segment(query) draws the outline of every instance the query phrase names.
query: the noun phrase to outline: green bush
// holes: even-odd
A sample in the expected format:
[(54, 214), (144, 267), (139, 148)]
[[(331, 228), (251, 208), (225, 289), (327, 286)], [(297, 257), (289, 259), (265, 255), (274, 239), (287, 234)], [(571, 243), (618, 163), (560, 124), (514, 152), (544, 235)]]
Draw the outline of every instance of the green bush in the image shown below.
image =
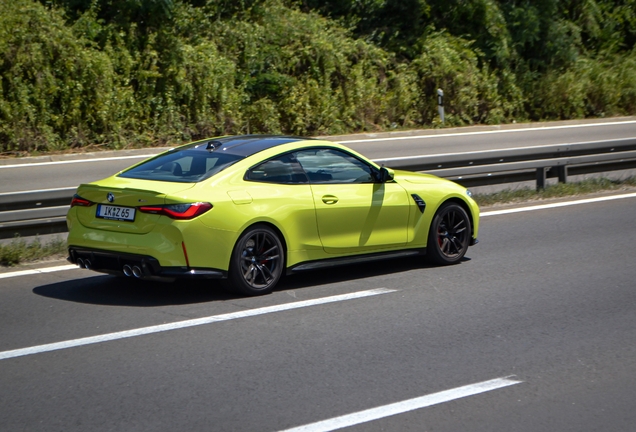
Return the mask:
[(514, 118), (523, 108), (521, 95), (510, 73), (505, 73), (499, 76), (490, 71), (488, 66), (480, 63), (480, 52), (473, 49), (472, 43), (444, 32), (439, 32), (429, 36), (424, 40), (421, 55), (412, 62), (411, 66), (419, 78), (419, 102), (420, 122), (424, 124), (438, 122), (436, 90), (440, 87), (444, 92), (445, 117), (448, 125), (461, 125), (479, 123), (500, 123)]
[(566, 119), (590, 117), (602, 117), (635, 113), (636, 103), (636, 50), (626, 55), (621, 54), (599, 57), (594, 59), (582, 57), (568, 69), (561, 71), (550, 71), (545, 74), (535, 81), (535, 89), (531, 97), (531, 115), (536, 118), (551, 119)]
[(0, 2), (0, 154), (18, 154), (93, 148), (123, 148), (170, 144), (221, 134), (256, 133), (283, 133), (315, 135), (440, 126), (435, 93), (441, 87), (445, 95), (446, 126), (518, 121), (636, 114), (636, 22), (632, 0), (618, 6), (610, 0), (511, 2), (492, 0), (410, 0), (398, 3), (379, 0), (352, 1), (246, 0), (235, 2), (204, 0), (14, 0)]
[(118, 123), (119, 113), (115, 102), (119, 95), (119, 89), (114, 82), (114, 73), (111, 61), (107, 53), (94, 48), (86, 41), (75, 37), (71, 28), (66, 25), (61, 12), (54, 9), (47, 9), (38, 3), (28, 0), (17, 0), (0, 3), (0, 77), (2, 81), (2, 98), (0, 106), (0, 152), (14, 152), (52, 150), (98, 144), (107, 138), (114, 125)]

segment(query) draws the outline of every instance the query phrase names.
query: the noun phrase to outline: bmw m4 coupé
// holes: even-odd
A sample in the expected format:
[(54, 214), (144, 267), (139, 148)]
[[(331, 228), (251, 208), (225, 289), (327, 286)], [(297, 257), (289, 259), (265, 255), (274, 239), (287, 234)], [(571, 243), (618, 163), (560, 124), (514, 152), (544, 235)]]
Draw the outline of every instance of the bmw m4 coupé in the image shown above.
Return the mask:
[(326, 141), (298, 137), (250, 135), (207, 139), (184, 145), (167, 151), (102, 180), (80, 185), (73, 199), (67, 216), (69, 261), (87, 269), (145, 279), (170, 280), (178, 278), (201, 278), (222, 279), (226, 284), (246, 296), (270, 293), (282, 275), (304, 270), (389, 257), (424, 254), (434, 263), (444, 265), (459, 263), (469, 247), (477, 242), (479, 210), (469, 191), (460, 185), (431, 175), (392, 170), (378, 165), (343, 145)]

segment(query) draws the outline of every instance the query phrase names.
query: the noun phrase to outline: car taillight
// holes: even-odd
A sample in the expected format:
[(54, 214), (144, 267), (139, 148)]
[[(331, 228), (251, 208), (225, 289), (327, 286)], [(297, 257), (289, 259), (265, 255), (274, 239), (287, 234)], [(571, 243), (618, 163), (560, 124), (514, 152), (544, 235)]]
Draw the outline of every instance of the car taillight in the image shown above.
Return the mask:
[(83, 198), (76, 194), (75, 194), (72, 199), (70, 206), (71, 207), (78, 206), (89, 207), (96, 204), (92, 202)]
[(142, 206), (138, 208), (140, 212), (164, 215), (174, 219), (185, 220), (194, 218), (206, 212), (212, 208), (212, 204), (205, 202), (199, 202), (195, 203), (161, 205), (153, 206)]

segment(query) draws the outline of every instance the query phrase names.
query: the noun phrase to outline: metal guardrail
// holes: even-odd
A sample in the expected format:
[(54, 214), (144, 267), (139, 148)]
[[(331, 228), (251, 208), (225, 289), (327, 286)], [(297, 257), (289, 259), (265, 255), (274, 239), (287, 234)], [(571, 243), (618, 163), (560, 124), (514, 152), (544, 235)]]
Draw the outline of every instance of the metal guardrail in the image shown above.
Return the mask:
[[(568, 175), (574, 175), (636, 168), (636, 138), (608, 140), (608, 141), (550, 145), (502, 150), (493, 150), (425, 156), (421, 156), (375, 159), (376, 163), (383, 164), (392, 168), (426, 172), (450, 179), (469, 187), (535, 180), (538, 188), (545, 187), (547, 178), (558, 177), (560, 182), (567, 182)], [(22, 192), (0, 193), (0, 238), (10, 238), (17, 234), (24, 236), (67, 231), (65, 217), (75, 188), (56, 189)]]
[(636, 138), (551, 145), (499, 150), (495, 150), (400, 158), (375, 159), (376, 163), (384, 164), (392, 168), (426, 172), (450, 179), (468, 187), (536, 180), (538, 190), (545, 187), (547, 178), (558, 177), (560, 182), (567, 182), (568, 175), (574, 175), (636, 168)]
[(0, 193), (0, 238), (10, 238), (18, 234), (22, 236), (29, 236), (39, 234), (46, 234), (66, 231), (66, 216), (71, 198), (76, 188), (66, 188), (20, 192)]

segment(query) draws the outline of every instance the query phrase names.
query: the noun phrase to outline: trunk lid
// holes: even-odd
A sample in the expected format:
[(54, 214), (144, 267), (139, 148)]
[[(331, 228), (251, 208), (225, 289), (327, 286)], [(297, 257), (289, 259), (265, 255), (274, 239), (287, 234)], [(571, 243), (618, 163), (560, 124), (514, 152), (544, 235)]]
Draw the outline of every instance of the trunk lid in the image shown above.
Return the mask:
[(88, 184), (83, 184), (78, 187), (77, 195), (96, 204), (89, 207), (76, 206), (78, 221), (84, 226), (100, 230), (130, 233), (135, 234), (144, 234), (152, 231), (161, 215), (140, 212), (138, 207), (165, 204), (165, 196), (175, 194), (193, 187), (195, 183), (178, 183), (119, 178), (111, 177), (100, 181)]

